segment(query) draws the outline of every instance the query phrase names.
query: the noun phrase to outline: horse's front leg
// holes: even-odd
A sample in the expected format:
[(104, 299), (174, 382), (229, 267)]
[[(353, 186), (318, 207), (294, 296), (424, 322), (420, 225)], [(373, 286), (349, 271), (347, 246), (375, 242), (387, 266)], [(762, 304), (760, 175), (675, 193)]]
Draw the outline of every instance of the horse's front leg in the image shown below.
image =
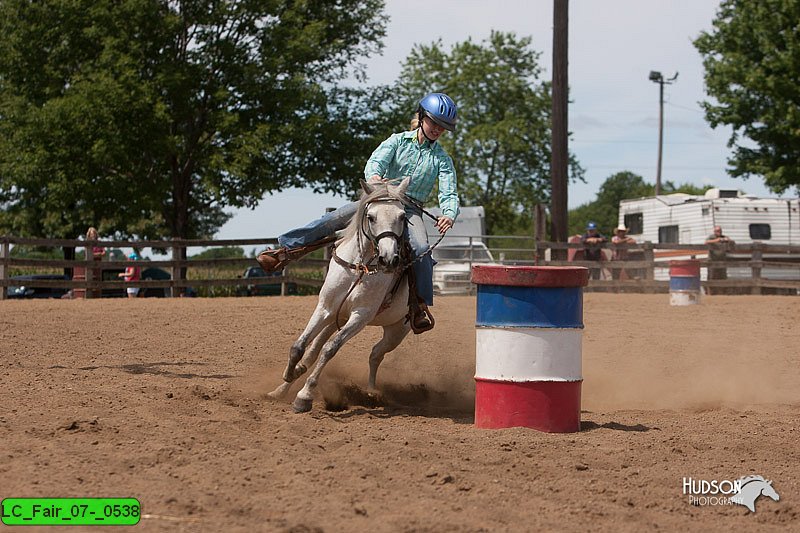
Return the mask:
[(315, 338), (330, 322), (332, 316), (323, 305), (318, 305), (313, 314), (306, 327), (300, 336), (293, 344), (290, 349), (287, 366), (284, 372), (283, 377), (284, 381), (290, 383), (302, 375), (306, 370), (306, 368), (299, 369), (298, 364), (302, 359), (309, 342)]
[(376, 378), (378, 369), (383, 360), (385, 355), (395, 349), (402, 341), (410, 330), (410, 325), (404, 320), (392, 324), (384, 327), (383, 337), (372, 349), (369, 360), (369, 371), (368, 388), (369, 392), (376, 392)]
[[(294, 372), (295, 380), (306, 372), (308, 368), (315, 363), (322, 347), (336, 329), (335, 323), (331, 322), (314, 338), (310, 346), (306, 351), (301, 360), (294, 368)], [(266, 395), (269, 397), (278, 400), (283, 399), (287, 394), (292, 386), (293, 382), (284, 381), (275, 389)]]
[(335, 355), (341, 347), (345, 343), (364, 328), (374, 314), (374, 309), (371, 314), (365, 310), (358, 309), (351, 312), (350, 317), (341, 330), (337, 332), (323, 348), (314, 369), (308, 377), (302, 389), (298, 393), (292, 406), (297, 413), (310, 411), (312, 407), (313, 393), (316, 388), (320, 376), (325, 366)]

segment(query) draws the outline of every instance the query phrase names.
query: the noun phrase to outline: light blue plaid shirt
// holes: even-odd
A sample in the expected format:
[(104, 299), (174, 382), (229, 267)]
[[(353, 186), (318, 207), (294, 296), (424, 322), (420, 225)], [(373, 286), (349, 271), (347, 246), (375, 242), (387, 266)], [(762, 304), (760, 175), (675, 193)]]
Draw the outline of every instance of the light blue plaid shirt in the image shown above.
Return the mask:
[(419, 144), (416, 130), (393, 134), (378, 146), (367, 161), (364, 171), (366, 180), (375, 174), (398, 183), (404, 176), (411, 176), (411, 181), (405, 194), (423, 203), (429, 199), (438, 178), (439, 190), (438, 194), (439, 206), (443, 215), (455, 220), (459, 212), (459, 201), (457, 193), (457, 182), (455, 169), (451, 158), (438, 142), (431, 143), (427, 140)]

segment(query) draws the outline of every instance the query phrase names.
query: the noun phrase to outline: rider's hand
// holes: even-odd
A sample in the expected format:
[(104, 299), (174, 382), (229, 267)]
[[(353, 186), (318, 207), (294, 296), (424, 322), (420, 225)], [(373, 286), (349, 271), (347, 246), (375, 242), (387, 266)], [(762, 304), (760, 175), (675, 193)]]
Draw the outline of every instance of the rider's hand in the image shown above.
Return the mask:
[(367, 181), (367, 183), (382, 183), (387, 181), (387, 180), (379, 175), (372, 175)]
[(451, 228), (452, 228), (454, 221), (450, 217), (442, 216), (437, 219), (436, 226), (440, 234), (443, 234)]

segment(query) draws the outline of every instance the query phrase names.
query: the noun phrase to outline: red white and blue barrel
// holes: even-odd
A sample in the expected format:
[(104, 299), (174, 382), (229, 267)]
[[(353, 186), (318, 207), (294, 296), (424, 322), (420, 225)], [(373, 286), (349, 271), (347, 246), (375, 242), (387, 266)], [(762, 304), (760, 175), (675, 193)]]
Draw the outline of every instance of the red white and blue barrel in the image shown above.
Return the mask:
[(700, 260), (672, 260), (669, 265), (670, 279), (669, 283), (670, 299), (670, 305), (675, 306), (682, 306), (698, 304), (700, 297)]
[(535, 267), (492, 265), (474, 265), (472, 271), (472, 282), (477, 284), (475, 425), (481, 428), (527, 427), (548, 432), (575, 432), (580, 430), (580, 413), (582, 374), (583, 290), (588, 281), (588, 269), (583, 267)]

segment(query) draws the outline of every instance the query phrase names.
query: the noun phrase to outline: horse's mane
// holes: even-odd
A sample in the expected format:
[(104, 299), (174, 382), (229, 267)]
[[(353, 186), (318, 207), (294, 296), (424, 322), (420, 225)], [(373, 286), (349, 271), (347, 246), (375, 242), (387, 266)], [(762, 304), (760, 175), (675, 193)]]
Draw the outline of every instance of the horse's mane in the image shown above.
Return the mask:
[(753, 475), (749, 476), (743, 477), (738, 480), (740, 483), (742, 487), (747, 484), (754, 481), (758, 481), (767, 482), (767, 481), (763, 476), (759, 475)]
[(397, 193), (394, 186), (390, 186), (385, 184), (376, 184), (374, 191), (368, 194), (366, 192), (360, 197), (357, 210), (350, 222), (343, 232), (340, 238), (336, 243), (337, 247), (343, 242), (355, 237), (359, 230), (361, 222), (365, 215), (366, 206), (372, 201), (389, 198), (399, 200), (405, 204), (407, 200)]

